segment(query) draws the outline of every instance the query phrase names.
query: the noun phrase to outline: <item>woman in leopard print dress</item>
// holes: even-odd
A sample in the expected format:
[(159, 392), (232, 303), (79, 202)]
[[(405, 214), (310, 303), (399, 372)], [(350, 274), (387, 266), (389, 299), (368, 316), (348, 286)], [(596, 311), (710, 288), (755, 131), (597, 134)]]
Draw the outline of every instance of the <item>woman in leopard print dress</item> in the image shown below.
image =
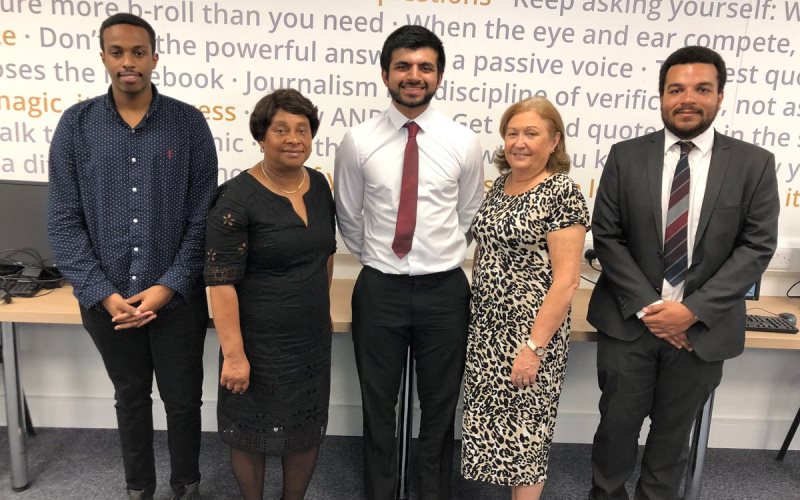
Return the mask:
[(496, 164), (502, 173), (488, 193), (473, 223), (473, 232), (478, 246), (473, 274), (471, 313), (465, 379), (463, 430), (462, 472), (465, 478), (512, 486), (514, 499), (539, 498), (544, 484), (560, 392), (566, 368), (570, 325), (569, 310), (573, 294), (579, 283), (580, 257), (589, 221), (586, 203), (578, 188), (567, 175), (569, 160), (565, 147), (563, 122), (557, 110), (544, 98), (532, 98), (512, 105), (503, 115), (500, 126), (505, 146), (498, 152)]

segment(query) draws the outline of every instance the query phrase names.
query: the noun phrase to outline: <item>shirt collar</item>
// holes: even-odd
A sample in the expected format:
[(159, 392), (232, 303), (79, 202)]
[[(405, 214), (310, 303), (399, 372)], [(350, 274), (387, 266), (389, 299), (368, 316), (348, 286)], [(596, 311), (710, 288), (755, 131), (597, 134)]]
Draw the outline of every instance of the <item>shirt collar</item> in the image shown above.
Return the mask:
[(395, 129), (400, 130), (404, 125), (410, 121), (417, 123), (422, 131), (428, 130), (433, 122), (435, 112), (430, 104), (427, 109), (413, 120), (410, 120), (404, 115), (391, 103), (387, 111), (387, 115), (390, 122)]
[[(148, 111), (145, 116), (148, 116), (155, 112), (161, 99), (161, 97), (155, 85), (151, 83), (152, 99)], [(111, 84), (105, 97), (105, 104), (107, 108), (111, 111), (116, 111), (116, 106), (115, 101), (113, 95), (113, 90)]]
[[(691, 139), (691, 141), (694, 145), (694, 147), (700, 151), (702, 156), (706, 156), (711, 150), (713, 146), (715, 131), (713, 125), (701, 134)], [(664, 131), (665, 133), (664, 154), (666, 154), (670, 148), (674, 146), (676, 142), (683, 141), (665, 127)]]

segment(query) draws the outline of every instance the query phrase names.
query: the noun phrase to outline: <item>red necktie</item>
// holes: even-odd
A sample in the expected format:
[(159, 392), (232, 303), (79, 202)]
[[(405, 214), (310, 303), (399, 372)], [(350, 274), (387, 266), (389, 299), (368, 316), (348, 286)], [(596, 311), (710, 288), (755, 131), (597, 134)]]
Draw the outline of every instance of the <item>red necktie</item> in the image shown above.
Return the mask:
[(408, 129), (408, 138), (405, 150), (401, 188), (396, 227), (392, 248), (397, 256), (402, 259), (411, 249), (414, 231), (416, 223), (417, 207), (418, 172), (418, 151), (416, 136), (420, 126), (414, 122), (409, 122), (403, 126)]

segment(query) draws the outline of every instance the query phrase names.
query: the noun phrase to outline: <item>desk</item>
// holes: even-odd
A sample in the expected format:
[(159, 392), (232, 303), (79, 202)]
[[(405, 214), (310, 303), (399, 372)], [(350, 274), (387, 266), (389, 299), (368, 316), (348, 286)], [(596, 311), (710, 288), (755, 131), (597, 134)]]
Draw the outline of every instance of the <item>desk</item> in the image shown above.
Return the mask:
[[(12, 487), (16, 490), (23, 490), (28, 486), (26, 459), (26, 450), (22, 394), (17, 364), (15, 323), (66, 324), (82, 324), (77, 303), (70, 287), (64, 287), (42, 296), (28, 299), (16, 297), (11, 304), (0, 304), (0, 321), (2, 325), (2, 350), (6, 398), (7, 421), (11, 459)], [(354, 280), (334, 279), (331, 289), (331, 313), (334, 332), (351, 332), (351, 313), (350, 300)], [(577, 291), (573, 304), (573, 323), (571, 336), (572, 342), (595, 342), (598, 335), (585, 319), (590, 290), (582, 289)], [(746, 348), (771, 349), (800, 349), (800, 335), (794, 335), (747, 331)], [(693, 464), (692, 481), (697, 484), (699, 493), (699, 481), (702, 470), (702, 460), (707, 443), (707, 431), (710, 424), (711, 398), (698, 421), (698, 432), (694, 432), (692, 460)], [(758, 302), (748, 302), (748, 308), (757, 307), (776, 312), (791, 312), (800, 317), (800, 302), (784, 297), (762, 297)], [(408, 370), (408, 376), (404, 380), (404, 393), (401, 403), (402, 408), (400, 422), (409, 422), (411, 390), (410, 380), (414, 370)], [(407, 425), (400, 428), (400, 449), (410, 436)], [(401, 463), (401, 469), (404, 473), (401, 482), (406, 480), (407, 464)], [(690, 490), (685, 498), (693, 498)]]

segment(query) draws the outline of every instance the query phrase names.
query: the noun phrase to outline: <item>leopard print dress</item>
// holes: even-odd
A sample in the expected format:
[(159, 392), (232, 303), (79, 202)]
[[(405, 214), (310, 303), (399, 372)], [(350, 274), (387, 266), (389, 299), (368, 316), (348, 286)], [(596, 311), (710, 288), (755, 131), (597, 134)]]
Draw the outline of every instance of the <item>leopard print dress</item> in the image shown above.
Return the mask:
[(505, 485), (532, 485), (545, 480), (560, 393), (567, 363), (570, 323), (569, 314), (551, 340), (534, 384), (520, 390), (511, 384), (510, 375), (515, 356), (529, 338), (532, 324), (552, 281), (552, 274), (546, 239), (549, 232), (577, 224), (589, 226), (588, 210), (584, 199), (575, 183), (565, 174), (554, 174), (527, 192), (510, 197), (503, 190), (505, 175), (498, 178), (484, 200), (473, 222), (472, 231), (479, 245), (479, 255), (473, 271), (471, 314), (465, 375), (462, 454), (462, 473), (465, 478)]

